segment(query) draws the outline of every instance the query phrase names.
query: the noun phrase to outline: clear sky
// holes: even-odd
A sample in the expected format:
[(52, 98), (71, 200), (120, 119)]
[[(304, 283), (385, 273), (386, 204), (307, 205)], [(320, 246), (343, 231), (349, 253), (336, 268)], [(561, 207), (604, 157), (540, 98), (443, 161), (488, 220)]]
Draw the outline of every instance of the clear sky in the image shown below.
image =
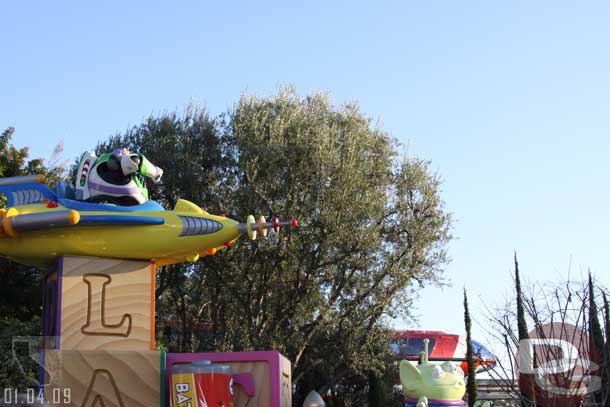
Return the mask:
[[(445, 270), (454, 287), (447, 289), (426, 289), (418, 303), (419, 327), (463, 333), (461, 288), (468, 287), (474, 316), (480, 320), (482, 303), (499, 305), (511, 284), (512, 252), (517, 249), (524, 278), (553, 281), (567, 274), (571, 260), (573, 274), (590, 270), (608, 286), (610, 281), (605, 254), (608, 248), (610, 151), (610, 2), (525, 1), (339, 2), (309, 1), (290, 6), (289, 2), (206, 2), (200, 1), (164, 2), (148, 1), (98, 2), (5, 2), (0, 12), (0, 128), (15, 126), (14, 144), (31, 146), (32, 155), (48, 158), (55, 144), (64, 139), (66, 159), (71, 159), (108, 136), (140, 122), (151, 113), (184, 108), (191, 98), (206, 103), (212, 114), (224, 112), (245, 91), (264, 96), (275, 93), (278, 83), (294, 83), (302, 96), (316, 89), (331, 92), (335, 101), (358, 100), (365, 113), (383, 122), (384, 128), (408, 146), (408, 153), (429, 159), (444, 179), (443, 196), (456, 221), (450, 251), (453, 261)], [(481, 328), (476, 328), (475, 338), (484, 339)]]

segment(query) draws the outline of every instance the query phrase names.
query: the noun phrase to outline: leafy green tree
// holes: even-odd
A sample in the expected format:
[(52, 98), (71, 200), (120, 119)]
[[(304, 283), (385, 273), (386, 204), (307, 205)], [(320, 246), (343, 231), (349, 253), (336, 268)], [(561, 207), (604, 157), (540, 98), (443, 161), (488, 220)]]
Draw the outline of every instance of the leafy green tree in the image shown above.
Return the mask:
[(473, 347), (471, 335), (471, 322), (466, 289), (464, 289), (464, 318), (466, 334), (466, 343), (467, 347), (466, 358), (468, 369), (467, 391), (468, 397), (468, 403), (470, 407), (474, 405), (478, 398), (476, 376), (476, 372)]
[[(6, 259), (0, 258), (0, 313), (0, 388), (18, 388), (22, 389), (33, 384), (18, 370), (14, 369), (14, 362), (11, 357), (12, 336), (39, 335), (42, 298), (42, 273), (35, 268), (21, 265)], [(10, 127), (0, 134), (0, 177), (8, 177), (35, 174), (44, 174), (51, 184), (62, 174), (62, 168), (56, 168), (50, 171), (44, 166), (42, 159), (29, 159), (29, 152), (27, 147), (17, 148), (11, 142), (15, 129)], [(6, 207), (6, 198), (0, 194), (0, 208)]]
[[(238, 170), (240, 185), (236, 195), (241, 218), (249, 212), (297, 216), (304, 226), (292, 238), (248, 243), (226, 253), (240, 266), (231, 269), (237, 279), (248, 283), (239, 291), (245, 310), (226, 327), (227, 338), (243, 341), (242, 326), (250, 327), (249, 343), (239, 343), (249, 348), (276, 348), (288, 354), (297, 373), (297, 387), (326, 389), (350, 373), (365, 376), (371, 366), (379, 363), (379, 350), (372, 342), (382, 337), (381, 317), (387, 313), (408, 312), (409, 301), (399, 302), (408, 294), (413, 283), (435, 281), (442, 266), (447, 261), (444, 243), (449, 239), (450, 216), (444, 212), (438, 192), (439, 179), (429, 172), (427, 163), (413, 158), (399, 160), (395, 153), (396, 143), (388, 134), (371, 126), (355, 105), (349, 104), (334, 108), (328, 95), (314, 94), (304, 98), (297, 97), (293, 89), (288, 88), (267, 99), (244, 95), (230, 118), (230, 133), (239, 152)], [(252, 249), (261, 261), (250, 262), (247, 251)], [(320, 353), (327, 358), (315, 357)]]
[(39, 367), (35, 361), (29, 358), (29, 350), (25, 343), (12, 342), (15, 337), (40, 336), (40, 319), (37, 315), (30, 320), (25, 321), (21, 321), (15, 318), (4, 316), (0, 321), (0, 388), (5, 389), (10, 388), (22, 391), (28, 388), (37, 388), (38, 370)]
[(44, 167), (42, 159), (34, 159), (28, 160), (29, 156), (29, 148), (25, 147), (18, 149), (11, 144), (11, 139), (15, 132), (14, 127), (8, 127), (0, 136), (0, 177), (7, 177), (34, 174), (46, 174), (48, 170)]
[[(35, 268), (23, 266), (0, 257), (0, 279), (4, 282), (0, 287), (0, 318), (8, 318), (23, 321), (29, 320), (40, 315), (41, 299), (40, 273)], [(45, 174), (47, 169), (42, 166), (42, 160), (28, 160), (28, 148), (24, 147), (19, 149), (13, 146), (11, 142), (15, 129), (10, 127), (0, 134), (0, 177), (8, 177), (40, 173)], [(6, 207), (6, 198), (0, 194), (0, 207)]]
[[(3, 283), (0, 287), (0, 318), (5, 317), (15, 318), (21, 321), (26, 321), (40, 316), (41, 308), (41, 272), (33, 267), (23, 266), (6, 259), (0, 258), (0, 279)], [(64, 168), (57, 167), (50, 170), (43, 165), (43, 159), (29, 159), (29, 147), (17, 148), (10, 141), (16, 129), (10, 127), (0, 134), (0, 178), (36, 174), (44, 174), (51, 187), (60, 178)], [(0, 195), (0, 208), (7, 206), (4, 195)]]

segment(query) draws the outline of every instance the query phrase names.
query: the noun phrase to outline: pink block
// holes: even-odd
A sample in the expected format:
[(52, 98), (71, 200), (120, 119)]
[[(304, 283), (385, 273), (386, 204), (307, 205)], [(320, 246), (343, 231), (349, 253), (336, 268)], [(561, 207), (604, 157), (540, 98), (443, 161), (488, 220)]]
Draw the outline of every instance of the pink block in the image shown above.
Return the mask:
[[(286, 406), (286, 397), (282, 397), (282, 360), (286, 360), (279, 352), (273, 351), (259, 351), (255, 352), (222, 352), (200, 353), (166, 353), (166, 382), (167, 396), (166, 405), (170, 406), (171, 390), (171, 369), (174, 364), (183, 363), (188, 363), (199, 360), (209, 360), (215, 363), (248, 362), (266, 362), (269, 367), (270, 378), (269, 379), (270, 387), (269, 391), (270, 395), (270, 407), (283, 407), (282, 400)], [(234, 376), (235, 383), (241, 385), (248, 395), (254, 395), (256, 391), (252, 376), (240, 374)]]

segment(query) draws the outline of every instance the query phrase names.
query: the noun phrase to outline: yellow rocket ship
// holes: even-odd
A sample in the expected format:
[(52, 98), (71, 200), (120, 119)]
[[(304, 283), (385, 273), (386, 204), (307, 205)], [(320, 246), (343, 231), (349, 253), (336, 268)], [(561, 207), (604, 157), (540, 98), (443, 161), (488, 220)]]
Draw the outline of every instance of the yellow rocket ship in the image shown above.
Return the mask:
[(212, 215), (189, 201), (179, 199), (173, 211), (165, 211), (161, 205), (153, 201), (134, 206), (117, 206), (84, 202), (70, 199), (71, 190), (66, 183), (59, 183), (56, 194), (43, 184), (44, 177), (33, 175), (0, 179), (0, 192), (7, 197), (8, 209), (0, 209), (0, 256), (10, 258), (21, 263), (42, 266), (49, 264), (58, 256), (67, 255), (93, 256), (143, 260), (150, 260), (160, 265), (196, 260), (203, 255), (213, 255), (218, 250), (229, 246), (242, 234), (247, 234), (250, 239), (255, 239), (259, 233), (265, 237), (269, 228), (279, 232), (280, 227), (297, 227), (297, 221), (280, 222), (277, 218), (268, 223), (262, 215), (257, 222), (252, 215), (243, 223), (221, 216)]

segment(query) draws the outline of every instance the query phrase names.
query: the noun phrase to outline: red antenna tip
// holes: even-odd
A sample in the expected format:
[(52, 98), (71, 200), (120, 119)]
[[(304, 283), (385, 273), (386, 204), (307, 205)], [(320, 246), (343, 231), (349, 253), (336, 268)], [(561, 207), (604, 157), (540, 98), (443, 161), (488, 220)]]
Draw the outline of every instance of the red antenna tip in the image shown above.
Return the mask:
[(275, 233), (279, 233), (280, 229), (279, 220), (276, 216), (273, 220), (273, 228), (275, 232)]

